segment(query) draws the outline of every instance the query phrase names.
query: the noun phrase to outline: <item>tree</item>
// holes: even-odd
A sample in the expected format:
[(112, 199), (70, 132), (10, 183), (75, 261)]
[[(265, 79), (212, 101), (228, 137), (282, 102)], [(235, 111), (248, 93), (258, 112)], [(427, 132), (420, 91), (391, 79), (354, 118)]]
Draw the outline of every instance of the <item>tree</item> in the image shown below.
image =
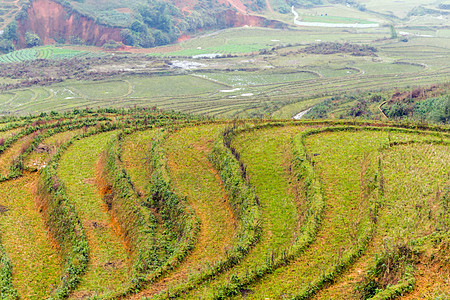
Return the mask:
[(397, 33), (393, 25), (390, 25), (391, 37), (392, 39), (396, 39), (397, 37)]
[(129, 29), (124, 29), (121, 31), (121, 35), (125, 44), (127, 45), (134, 46), (136, 43), (135, 38), (131, 30)]
[(8, 53), (14, 51), (14, 46), (12, 42), (13, 41), (7, 40), (0, 40), (0, 52), (3, 53)]
[(18, 30), (17, 22), (15, 21), (13, 21), (6, 27), (2, 36), (3, 39), (10, 40), (17, 40), (17, 28)]
[(40, 38), (36, 33), (30, 32), (26, 32), (25, 36), (25, 40), (27, 47), (33, 47), (42, 45), (42, 42)]
[(145, 28), (144, 26), (145, 25), (138, 21), (134, 21), (130, 27), (130, 28), (133, 32), (140, 33), (141, 33), (147, 30)]

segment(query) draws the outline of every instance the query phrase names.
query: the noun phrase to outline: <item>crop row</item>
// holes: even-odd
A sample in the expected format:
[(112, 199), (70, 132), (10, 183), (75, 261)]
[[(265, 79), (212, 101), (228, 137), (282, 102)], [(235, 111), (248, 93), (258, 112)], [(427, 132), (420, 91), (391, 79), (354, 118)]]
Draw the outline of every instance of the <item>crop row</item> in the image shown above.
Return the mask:
[(79, 56), (87, 55), (87, 52), (67, 49), (63, 49), (50, 47), (44, 47), (42, 48), (24, 49), (16, 51), (6, 54), (0, 56), (0, 63), (14, 63), (18, 62), (34, 60), (39, 59), (50, 59), (54, 60), (65, 59), (69, 59), (74, 57)]
[[(212, 263), (190, 272), (185, 281), (173, 278), (173, 286), (164, 288), (158, 298), (191, 297), (201, 294), (208, 298), (221, 299), (251, 291), (255, 298), (288, 295), (296, 299), (308, 299), (314, 295), (325, 298), (332, 293), (331, 287), (362, 260), (370, 262), (363, 269), (361, 285), (346, 293), (361, 293), (377, 299), (387, 299), (414, 289), (418, 257), (425, 251), (424, 244), (439, 245), (448, 239), (444, 229), (448, 227), (447, 211), (441, 178), (446, 176), (449, 131), (447, 127), (407, 124), (338, 121), (280, 122), (255, 121), (227, 127), (219, 122), (207, 121), (203, 130), (217, 126), (224, 130), (215, 141), (209, 140), (210, 151), (194, 142), (188, 148), (209, 153), (211, 168), (217, 171), (233, 216), (236, 220), (236, 232), (230, 246)], [(184, 196), (179, 181), (173, 181), (174, 170), (181, 168), (182, 157), (166, 153), (168, 139), (176, 139), (204, 121), (172, 113), (163, 114), (152, 110), (133, 110), (124, 114), (112, 113), (104, 116), (93, 113), (84, 117), (27, 125), (17, 134), (5, 140), (2, 153), (9, 149), (23, 136), (30, 136), (30, 141), (11, 165), (9, 174), (1, 180), (7, 183), (24, 174), (24, 170), (37, 171), (26, 167), (25, 158), (47, 138), (68, 131), (74, 131), (72, 137), (58, 148), (45, 167), (41, 169), (36, 193), (40, 199), (40, 212), (61, 257), (62, 273), (51, 297), (56, 299), (87, 292), (108, 298), (133, 297), (135, 293), (147, 289), (191, 259), (191, 254), (206, 223), (200, 224), (194, 202)], [(77, 157), (82, 154), (80, 146), (93, 141), (92, 137), (101, 137), (105, 145), (86, 153), (97, 166), (95, 185), (88, 188), (100, 193), (106, 216), (110, 216), (127, 258), (123, 262), (120, 281), (124, 283), (106, 294), (83, 281), (92, 278), (92, 262), (97, 260), (95, 248), (104, 246), (93, 242), (88, 224), (94, 224), (98, 234), (103, 234), (107, 228), (82, 214), (84, 209), (98, 210), (100, 206), (90, 206), (89, 201), (78, 201), (72, 187), (91, 185), (92, 178), (77, 177), (77, 182), (71, 182), (66, 169), (68, 156)], [(7, 248), (0, 248), (2, 296), (8, 299), (26, 296), (23, 285), (15, 286), (18, 262), (9, 258)], [(143, 165), (135, 172), (124, 159), (131, 154), (126, 149), (129, 138), (148, 131), (151, 137), (143, 154)], [(384, 252), (374, 251), (379, 257), (373, 261), (366, 251), (379, 239), (398, 239), (398, 226), (408, 226), (412, 233), (404, 234), (407, 243)], [(408, 186), (417, 186), (407, 169), (419, 169), (432, 205), (415, 198), (424, 191), (414, 188), (403, 188), (401, 181), (393, 175), (392, 165), (400, 165)], [(409, 224), (390, 220), (398, 204), (414, 217)], [(297, 189), (296, 198), (286, 191), (267, 190), (271, 181), (283, 189)], [(396, 284), (386, 284), (382, 276), (386, 271), (395, 274)], [(257, 152), (257, 143), (263, 143), (267, 160)], [(79, 165), (79, 169), (96, 168), (93, 164)], [(270, 210), (284, 207), (280, 215)], [(341, 171), (342, 164), (348, 166), (344, 175)], [(406, 163), (396, 156), (397, 152), (402, 154)], [(393, 269), (386, 270), (385, 266), (392, 262)], [(440, 183), (437, 187), (432, 183), (436, 179)], [(399, 194), (404, 195), (405, 199), (395, 198)], [(274, 161), (281, 153), (284, 158)], [(208, 133), (204, 140), (215, 135)]]

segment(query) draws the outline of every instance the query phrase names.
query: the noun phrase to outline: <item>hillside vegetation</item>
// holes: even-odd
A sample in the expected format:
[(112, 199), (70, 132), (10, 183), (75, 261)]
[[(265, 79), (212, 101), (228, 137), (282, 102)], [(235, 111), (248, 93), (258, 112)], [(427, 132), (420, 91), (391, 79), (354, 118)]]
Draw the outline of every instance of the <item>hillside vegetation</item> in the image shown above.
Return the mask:
[(409, 123), (342, 121), (221, 121), (145, 108), (130, 109), (74, 110), (67, 113), (3, 119), (0, 130), (0, 165), (2, 169), (0, 206), (1, 262), (1, 298), (6, 299), (87, 299), (114, 299), (173, 298), (192, 299), (253, 298), (390, 299), (397, 297), (445, 298), (449, 296), (449, 232), (450, 136), (448, 127)]
[(0, 299), (387, 299), (450, 299), (450, 71), (449, 1), (419, 0), (404, 1), (380, 0), (4, 0), (0, 5)]

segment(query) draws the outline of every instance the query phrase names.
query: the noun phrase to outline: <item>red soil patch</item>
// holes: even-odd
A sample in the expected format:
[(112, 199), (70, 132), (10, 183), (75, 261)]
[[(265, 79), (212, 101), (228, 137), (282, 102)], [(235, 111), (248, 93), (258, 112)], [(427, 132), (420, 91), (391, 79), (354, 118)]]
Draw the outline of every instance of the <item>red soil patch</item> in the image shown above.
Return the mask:
[(119, 51), (134, 53), (148, 54), (153, 53), (166, 53), (178, 51), (183, 49), (178, 45), (167, 46), (152, 48), (137, 48), (125, 45), (116, 50)]
[(240, 13), (247, 14), (247, 9), (243, 3), (239, 0), (219, 0), (218, 2), (221, 4), (228, 4), (230, 5), (240, 12)]
[(178, 38), (177, 42), (182, 42), (190, 39), (191, 37), (188, 35), (182, 35), (182, 36)]
[[(29, 31), (34, 32), (41, 38), (45, 45), (54, 44), (56, 38), (63, 38), (68, 42), (72, 36), (78, 37), (86, 43), (101, 47), (106, 41), (113, 40), (119, 42), (124, 42), (120, 32), (124, 28), (118, 27), (110, 27), (98, 24), (94, 20), (84, 16), (76, 12), (68, 13), (67, 9), (62, 5), (51, 0), (36, 0), (32, 2), (27, 11), (28, 17), (19, 21), (19, 36), (17, 45), (20, 49), (26, 47), (25, 38), (25, 33)], [(219, 0), (231, 4), (237, 11), (230, 9), (223, 12), (226, 27), (234, 27), (251, 26), (277, 28), (284, 26), (281, 22), (270, 20), (260, 16), (248, 15), (245, 7), (240, 0)], [(134, 53), (164, 53), (182, 50), (179, 46), (176, 45), (167, 47), (160, 47), (149, 49), (133, 48), (126, 45), (116, 50)], [(177, 4), (183, 12), (190, 14), (191, 10), (196, 3), (195, 0), (184, 1), (179, 0)], [(127, 8), (120, 8), (116, 10), (127, 14), (132, 11)], [(185, 41), (191, 37), (187, 35), (182, 35), (177, 42)]]
[(174, 5), (184, 12), (185, 9), (189, 10), (193, 10), (194, 6), (199, 2), (196, 0), (173, 0)]
[(182, 13), (186, 15), (191, 15), (192, 11), (186, 7), (185, 7), (181, 9)]
[(129, 8), (125, 7), (123, 8), (119, 8), (115, 9), (116, 11), (120, 13), (131, 14), (132, 12), (133, 11)]
[(235, 27), (252, 26), (256, 27), (279, 28), (283, 28), (287, 26), (287, 25), (279, 21), (274, 20), (270, 20), (260, 16), (245, 14), (245, 15), (232, 10), (226, 10), (225, 13), (225, 22), (228, 27)]
[(121, 223), (116, 215), (114, 208), (109, 207), (105, 200), (109, 197), (113, 197), (113, 193), (112, 186), (108, 183), (105, 172), (106, 158), (104, 152), (100, 158), (97, 162), (96, 167), (96, 177), (93, 181), (96, 183), (98, 191), (103, 200), (102, 205), (104, 209), (110, 218), (110, 223), (108, 224), (112, 229), (116, 235), (116, 236), (120, 237), (120, 240), (125, 249), (130, 253), (132, 248), (130, 240), (126, 233), (122, 228)]
[(70, 14), (67, 12), (66, 8), (58, 3), (48, 0), (37, 0), (32, 2), (27, 11), (28, 17), (19, 21), (18, 28), (19, 36), (17, 46), (22, 48), (26, 46), (25, 39), (25, 33), (29, 31), (34, 32), (41, 38), (45, 45), (55, 43), (54, 37), (65, 38), (66, 41), (69, 41), (71, 36), (75, 36), (81, 38), (84, 42), (98, 46), (102, 46), (107, 41), (112, 40), (122, 42), (123, 40), (120, 33), (123, 28), (115, 28), (99, 25), (93, 20), (74, 12)]

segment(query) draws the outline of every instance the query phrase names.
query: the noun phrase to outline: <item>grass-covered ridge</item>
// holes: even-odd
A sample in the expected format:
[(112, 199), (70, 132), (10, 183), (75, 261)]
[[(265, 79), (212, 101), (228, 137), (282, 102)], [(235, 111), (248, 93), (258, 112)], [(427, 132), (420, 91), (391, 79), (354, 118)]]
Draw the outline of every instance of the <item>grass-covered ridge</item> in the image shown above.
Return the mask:
[(381, 299), (394, 298), (405, 294), (446, 297), (449, 216), (448, 207), (450, 129), (446, 126), (408, 123), (353, 121), (274, 121), (265, 120), (219, 121), (151, 109), (136, 108), (131, 110), (76, 110), (68, 113), (3, 119), (1, 136), (4, 140), (0, 157), (3, 175), (0, 185), (1, 279), (2, 297), (6, 299), (50, 297), (54, 299), (92, 297), (103, 299), (188, 298), (222, 299), (248, 296), (260, 298), (334, 299), (339, 296)]

